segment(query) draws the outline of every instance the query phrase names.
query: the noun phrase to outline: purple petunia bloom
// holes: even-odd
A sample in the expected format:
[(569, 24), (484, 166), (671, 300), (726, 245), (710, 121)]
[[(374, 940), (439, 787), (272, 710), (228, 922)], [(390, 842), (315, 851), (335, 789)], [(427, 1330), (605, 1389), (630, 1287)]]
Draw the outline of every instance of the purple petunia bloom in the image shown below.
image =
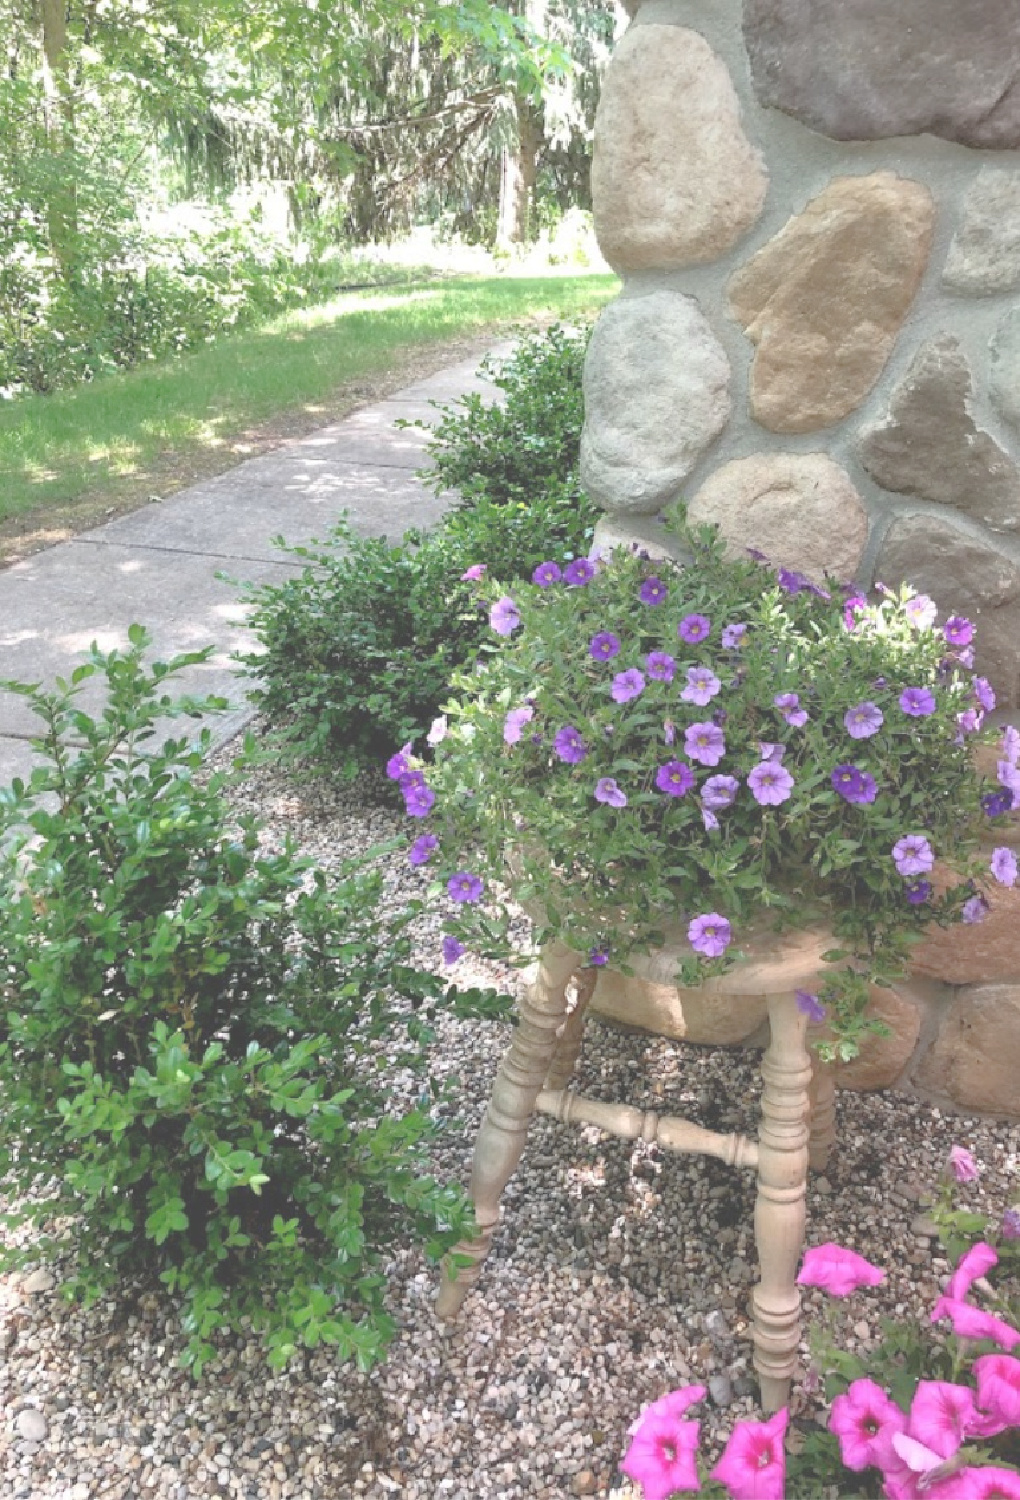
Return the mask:
[(846, 600), (843, 607), (844, 627), (849, 632), (855, 631), (857, 622), (857, 616), (865, 611), (867, 607), (867, 601), (864, 595), (854, 593)]
[(400, 751), (396, 753), (387, 761), (386, 768), (387, 777), (392, 780), (398, 780), (410, 770), (410, 757), (412, 742), (407, 742)]
[(408, 861), (413, 866), (419, 866), (427, 863), (439, 845), (439, 839), (434, 834), (424, 834), (415, 840), (408, 853)]
[(609, 955), (607, 948), (593, 948), (589, 951), (588, 958), (588, 962), (589, 966), (598, 967), (602, 967), (608, 964)]
[(1020, 761), (1020, 732), (1014, 725), (1006, 725), (1003, 730), (1001, 746), (1003, 759), (1009, 764), (1015, 767)]
[(943, 628), (944, 637), (951, 646), (966, 646), (972, 641), (974, 633), (974, 625), (965, 617), (953, 615), (947, 619)]
[(405, 809), (408, 815), (414, 817), (424, 817), (428, 815), (435, 803), (435, 793), (426, 784), (412, 786), (404, 790), (405, 802)]
[(564, 580), (569, 586), (576, 587), (585, 585), (591, 582), (595, 575), (595, 567), (587, 558), (578, 558), (569, 563), (564, 571)]
[(1002, 1226), (1002, 1238), (1008, 1240), (1020, 1240), (1020, 1208), (1009, 1208), (1004, 1211)]
[(694, 703), (698, 706), (705, 706), (721, 689), (721, 681), (707, 667), (693, 667), (687, 671), (687, 684), (680, 694), (682, 700)]
[(532, 583), (541, 588), (547, 588), (562, 580), (562, 570), (553, 560), (541, 562), (534, 570), (532, 576)]
[(976, 675), (972, 680), (975, 694), (981, 707), (987, 712), (993, 711), (996, 706), (996, 695), (993, 688), (986, 678)]
[(650, 678), (667, 683), (672, 682), (675, 668), (675, 660), (670, 654), (663, 652), (650, 652), (646, 658), (646, 667)]
[(797, 1007), (808, 1019), (811, 1024), (821, 1024), (825, 1019), (827, 1014), (825, 1005), (820, 1001), (818, 995), (803, 989), (795, 989), (795, 998)]
[(530, 706), (522, 706), (508, 711), (505, 717), (503, 733), (503, 738), (506, 744), (510, 745), (518, 743), (522, 736), (524, 726), (534, 718), (534, 709)]
[(969, 670), (973, 668), (975, 659), (975, 655), (973, 646), (968, 646), (960, 649), (956, 654), (960, 664)]
[[(663, 727), (664, 731), (664, 740), (667, 746), (672, 746), (675, 741), (676, 726), (672, 721), (666, 720)], [(1009, 797), (1012, 798), (1011, 792)]]
[(775, 695), (773, 702), (775, 707), (779, 708), (788, 724), (792, 727), (801, 727), (808, 721), (808, 713), (799, 707), (799, 694), (792, 692)]
[(961, 919), (963, 923), (970, 925), (976, 924), (984, 920), (988, 910), (988, 903), (982, 895), (975, 895), (965, 902), (961, 912)]
[(781, 804), (790, 797), (794, 784), (794, 779), (782, 765), (774, 761), (764, 761), (751, 770), (747, 778), (747, 784), (759, 805), (772, 806)]
[(927, 595), (919, 594), (907, 602), (904, 607), (904, 614), (913, 626), (919, 630), (930, 629), (934, 624), (937, 612), (937, 608), (933, 600)]
[(659, 790), (671, 796), (682, 797), (691, 789), (695, 781), (694, 774), (685, 762), (678, 760), (671, 760), (659, 768), (656, 774), (655, 783)]
[(850, 736), (856, 739), (869, 738), (878, 732), (884, 721), (884, 717), (880, 709), (872, 701), (865, 701), (850, 708), (844, 717), (844, 724)]
[(912, 717), (926, 717), (935, 712), (936, 704), (934, 696), (927, 688), (917, 687), (912, 687), (904, 690), (899, 697), (899, 706), (904, 713)]
[(467, 871), (459, 871), (449, 878), (447, 882), (447, 892), (455, 902), (472, 904), (478, 901), (482, 894), (484, 887), (484, 883), (481, 878)]
[(785, 754), (786, 747), (785, 743), (767, 742), (757, 742), (760, 755), (762, 761), (773, 761), (781, 763)]
[(708, 808), (702, 802), (701, 807), (701, 813), (703, 825), (706, 831), (716, 831), (719, 827), (719, 821), (715, 813)]
[(874, 803), (877, 790), (875, 779), (868, 773), (848, 762), (835, 767), (830, 778), (833, 788), (849, 803)]
[(704, 765), (716, 766), (726, 752), (725, 738), (722, 729), (712, 722), (697, 722), (690, 725), (685, 732), (685, 752), (692, 759)]
[(566, 725), (558, 731), (554, 739), (554, 750), (560, 760), (569, 764), (576, 764), (582, 761), (587, 753), (587, 748), (582, 737), (576, 728), (571, 725)]
[(777, 581), (781, 589), (788, 594), (796, 595), (808, 588), (810, 581), (806, 576), (798, 571), (781, 567), (777, 574)]
[(966, 736), (977, 732), (981, 727), (984, 717), (983, 710), (972, 708), (956, 715), (957, 733), (954, 739), (956, 744), (962, 744)]
[(990, 817), (995, 817), (1011, 810), (1013, 801), (1013, 794), (1008, 788), (1004, 788), (1000, 791), (989, 793), (982, 797), (982, 807), (986, 815)]
[(694, 918), (688, 926), (688, 939), (695, 952), (710, 958), (721, 956), (731, 941), (731, 926), (726, 918), (716, 913), (709, 913)]
[(491, 606), (489, 614), (489, 622), (492, 629), (501, 636), (509, 637), (520, 624), (520, 616), (517, 607), (512, 599), (508, 596), (503, 596)]
[(598, 661), (607, 661), (616, 656), (620, 650), (620, 641), (612, 632), (604, 631), (596, 634), (590, 641), (589, 652), (592, 658)]
[(645, 579), (640, 588), (639, 593), (640, 600), (647, 605), (658, 605), (664, 603), (668, 596), (668, 588), (658, 577), (653, 575)]
[(695, 644), (706, 639), (710, 633), (711, 627), (710, 619), (702, 614), (693, 613), (684, 617), (678, 625), (678, 636), (688, 644)]
[(465, 952), (464, 945), (453, 936), (448, 935), (443, 938), (442, 947), (443, 962), (448, 965), (455, 963)]
[(701, 795), (703, 806), (712, 811), (720, 811), (732, 805), (739, 789), (739, 783), (736, 778), (726, 775), (715, 775), (708, 778), (702, 786)]
[(1006, 761), (997, 761), (997, 779), (1001, 786), (1008, 790), (1012, 798), (1011, 806), (1015, 808), (1020, 807), (1020, 769)]
[(925, 874), (932, 870), (934, 863), (934, 854), (928, 841), (923, 835), (910, 835), (902, 837), (893, 847), (891, 853), (898, 873), (905, 877), (910, 877)]
[(460, 577), (460, 581), (469, 581), (476, 582), (481, 580), (487, 571), (487, 565), (483, 564), (476, 564), (469, 567)]
[(758, 549), (748, 546), (745, 550), (748, 556), (758, 563), (765, 563), (769, 561), (768, 556), (763, 552)]
[(738, 649), (748, 627), (746, 623), (737, 623), (725, 626), (721, 634), (721, 643), (724, 649), (729, 650)]
[(425, 772), (420, 769), (408, 769), (399, 776), (398, 783), (405, 796), (409, 792), (426, 786)]
[(996, 881), (1003, 886), (1012, 887), (1016, 884), (1018, 876), (1018, 864), (1016, 854), (1006, 846), (994, 848), (990, 864), (991, 873)]
[(617, 808), (621, 808), (627, 805), (627, 798), (614, 778), (606, 777), (600, 779), (596, 784), (594, 791), (594, 797), (599, 802)]
[(906, 900), (913, 905), (920, 905), (928, 901), (932, 893), (932, 884), (925, 879), (908, 882), (906, 889)]
[(611, 696), (614, 701), (621, 704), (630, 702), (641, 694), (645, 687), (645, 680), (641, 672), (634, 667), (614, 676), (611, 690)]

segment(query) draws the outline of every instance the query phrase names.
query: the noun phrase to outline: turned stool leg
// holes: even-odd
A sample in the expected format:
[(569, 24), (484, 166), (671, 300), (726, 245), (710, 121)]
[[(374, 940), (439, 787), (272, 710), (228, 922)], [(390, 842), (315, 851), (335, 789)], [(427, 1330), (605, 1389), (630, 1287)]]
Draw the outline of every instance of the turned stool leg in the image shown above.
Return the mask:
[(754, 1366), (759, 1374), (762, 1404), (767, 1413), (776, 1412), (788, 1399), (800, 1335), (800, 1296), (795, 1280), (804, 1242), (806, 1218), (805, 1202), (808, 1159), (808, 1094), (812, 1068), (805, 1046), (805, 1021), (792, 994), (769, 996), (771, 1041), (763, 1060), (762, 1116), (759, 1134), (758, 1189), (755, 1212), (755, 1232), (762, 1278), (753, 1293)]
[(834, 1064), (823, 1062), (811, 1044), (817, 1037), (825, 1035), (821, 1028), (809, 1027), (807, 1034), (812, 1071), (810, 1090), (809, 1163), (814, 1171), (823, 1172), (827, 1165), (836, 1138), (835, 1121), (835, 1069)]
[(594, 990), (597, 978), (597, 970), (591, 966), (576, 971), (574, 979), (576, 993), (574, 1007), (566, 1016), (559, 1029), (556, 1047), (544, 1086), (548, 1091), (559, 1091), (567, 1088), (572, 1080), (582, 1043), (586, 1015)]
[(451, 1262), (444, 1262), (436, 1309), (441, 1319), (454, 1320), (468, 1291), (478, 1279), (498, 1222), (500, 1198), (521, 1157), (536, 1099), (543, 1086), (557, 1043), (557, 1032), (567, 1005), (566, 987), (578, 962), (576, 954), (559, 943), (542, 950), (536, 978), (522, 999), (517, 1026), (510, 1047), (497, 1072), (490, 1101), (476, 1141), (470, 1189), (479, 1233), (475, 1239), (457, 1246), (453, 1254), (470, 1258), (470, 1264), (456, 1270)]

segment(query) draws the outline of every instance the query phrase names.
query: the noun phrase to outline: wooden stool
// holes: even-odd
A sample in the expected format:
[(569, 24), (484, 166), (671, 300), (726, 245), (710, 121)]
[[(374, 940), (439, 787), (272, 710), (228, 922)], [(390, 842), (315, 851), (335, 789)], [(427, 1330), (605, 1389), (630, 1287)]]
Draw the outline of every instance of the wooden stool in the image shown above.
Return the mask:
[[(643, 1139), (673, 1151), (712, 1155), (735, 1167), (756, 1167), (758, 1184), (754, 1223), (761, 1277), (753, 1293), (754, 1364), (759, 1376), (762, 1404), (769, 1414), (787, 1403), (800, 1337), (800, 1296), (795, 1279), (804, 1244), (807, 1166), (824, 1169), (834, 1138), (834, 1088), (832, 1070), (808, 1055), (808, 1024), (795, 999), (795, 989), (812, 989), (823, 966), (820, 954), (833, 945), (832, 935), (816, 931), (766, 937), (750, 946), (751, 959), (704, 986), (739, 1003), (742, 997), (765, 996), (772, 1038), (762, 1060), (762, 1112), (757, 1144), (742, 1135), (713, 1132), (683, 1119), (585, 1098), (568, 1088), (580, 1049), (586, 1012), (599, 974), (563, 944), (545, 947), (521, 1001), (519, 1023), (499, 1069), (475, 1147), (470, 1188), (479, 1234), (453, 1252), (469, 1261), (458, 1270), (446, 1263), (437, 1302), (439, 1317), (454, 1320), (469, 1289), (477, 1282), (498, 1221), (500, 1198), (522, 1155), (530, 1122), (535, 1110), (569, 1123), (591, 1124), (626, 1139)], [(677, 962), (666, 951), (630, 961), (636, 976), (661, 978), (665, 963), (674, 974)]]

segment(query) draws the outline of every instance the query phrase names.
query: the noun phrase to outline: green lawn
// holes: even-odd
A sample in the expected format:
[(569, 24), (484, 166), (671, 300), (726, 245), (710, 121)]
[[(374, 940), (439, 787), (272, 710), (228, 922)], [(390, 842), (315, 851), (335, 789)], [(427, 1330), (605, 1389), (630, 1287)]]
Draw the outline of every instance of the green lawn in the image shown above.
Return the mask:
[(236, 461), (230, 440), (288, 414), (310, 420), (320, 411), (324, 422), (345, 393), (351, 405), (360, 395), (343, 390), (360, 380), (394, 371), (421, 351), (538, 315), (569, 320), (593, 312), (618, 291), (614, 276), (587, 276), (536, 278), (467, 278), (406, 288), (349, 293), (314, 308), (296, 311), (165, 364), (146, 366), (52, 395), (27, 397), (0, 408), (0, 528), (8, 535), (36, 530), (46, 536), (47, 521), (74, 529), (76, 524), (92, 524), (106, 506), (118, 510)]

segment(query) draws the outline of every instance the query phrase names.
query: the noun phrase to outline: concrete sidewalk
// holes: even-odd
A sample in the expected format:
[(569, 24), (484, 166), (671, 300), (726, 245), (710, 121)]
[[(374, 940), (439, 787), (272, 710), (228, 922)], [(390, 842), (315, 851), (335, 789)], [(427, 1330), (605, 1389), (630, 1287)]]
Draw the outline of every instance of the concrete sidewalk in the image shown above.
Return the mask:
[[(398, 538), (408, 527), (434, 524), (447, 505), (445, 497), (436, 497), (414, 474), (425, 462), (426, 434), (419, 429), (397, 429), (397, 420), (438, 419), (431, 401), (448, 403), (473, 389), (494, 400), (501, 393), (479, 374), (477, 360), (456, 364), (330, 426), (0, 571), (0, 677), (49, 685), (56, 676), (68, 677), (95, 640), (103, 650), (126, 646), (128, 627), (135, 621), (149, 629), (158, 658), (214, 644), (211, 661), (176, 678), (178, 692), (219, 693), (230, 701), (230, 710), (207, 721), (219, 743), (231, 736), (250, 714), (245, 700), (246, 682), (233, 668), (231, 654), (254, 644), (235, 588), (217, 578), (219, 571), (239, 580), (276, 581), (300, 569), (271, 543), (280, 533), (292, 544), (323, 536), (345, 509), (355, 533)], [(28, 773), (35, 759), (29, 741), (42, 726), (19, 696), (0, 692), (0, 786)], [(99, 683), (87, 683), (79, 701), (91, 713), (101, 700)], [(504, 343), (490, 352), (503, 357), (513, 346)]]

